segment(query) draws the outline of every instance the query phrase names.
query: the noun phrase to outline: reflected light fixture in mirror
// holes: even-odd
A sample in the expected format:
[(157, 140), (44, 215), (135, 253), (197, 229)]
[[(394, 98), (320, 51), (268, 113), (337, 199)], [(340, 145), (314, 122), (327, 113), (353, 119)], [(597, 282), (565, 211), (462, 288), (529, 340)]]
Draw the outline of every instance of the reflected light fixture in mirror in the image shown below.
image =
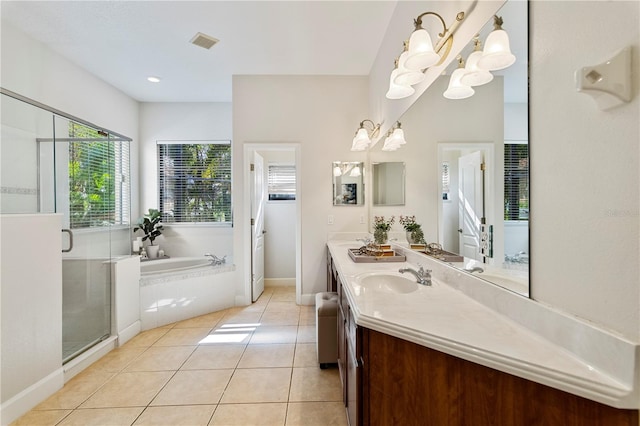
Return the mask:
[[(353, 139), (352, 144), (351, 151), (363, 151), (367, 149), (371, 143), (371, 138), (375, 138), (378, 133), (380, 128), (380, 124), (375, 124), (372, 120), (366, 119), (361, 121), (358, 129), (354, 138)], [(368, 130), (367, 127), (371, 127)]]
[(396, 75), (393, 81), (396, 84), (402, 86), (412, 86), (422, 82), (425, 78), (425, 75), (420, 70), (416, 70), (407, 68), (405, 64), (408, 56), (408, 41), (404, 41), (404, 49), (398, 60), (397, 71)]
[(490, 71), (500, 70), (508, 67), (516, 61), (516, 57), (511, 53), (510, 46), (509, 37), (506, 31), (502, 29), (503, 19), (495, 14), (494, 19), (494, 30), (488, 36), (486, 40), (482, 56), (478, 62), (478, 66), (483, 69)]
[(471, 87), (464, 84), (460, 81), (465, 74), (464, 60), (459, 55), (458, 60), (459, 65), (457, 69), (452, 73), (447, 90), (444, 92), (443, 96), (448, 99), (464, 99), (472, 96), (476, 92)]
[(385, 139), (382, 151), (395, 151), (400, 148), (400, 146), (407, 143), (404, 137), (404, 132), (401, 127), (401, 123), (396, 121), (396, 124), (393, 128), (389, 130)]
[(478, 86), (486, 84), (492, 81), (494, 77), (489, 71), (478, 67), (478, 62), (482, 57), (481, 43), (479, 39), (479, 35), (474, 36), (474, 51), (468, 56), (465, 68), (465, 72), (461, 79), (461, 83), (468, 86)]
[(388, 99), (402, 99), (412, 95), (415, 93), (415, 89), (409, 85), (405, 84), (400, 84), (396, 83), (397, 78), (399, 73), (398, 64), (399, 60), (395, 60), (395, 67), (390, 76), (389, 88), (385, 96)]

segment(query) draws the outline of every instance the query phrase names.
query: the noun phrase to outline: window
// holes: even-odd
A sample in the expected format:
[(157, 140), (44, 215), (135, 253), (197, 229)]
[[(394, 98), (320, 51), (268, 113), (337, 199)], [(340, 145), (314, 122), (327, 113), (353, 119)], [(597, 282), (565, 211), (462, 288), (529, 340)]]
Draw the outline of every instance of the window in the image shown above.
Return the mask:
[(529, 214), (529, 178), (528, 147), (528, 143), (505, 143), (504, 164), (504, 220), (528, 220)]
[(113, 225), (128, 225), (130, 220), (129, 141), (125, 140), (114, 140), (106, 133), (78, 123), (69, 122), (69, 195), (70, 227), (74, 229), (108, 226)]
[(296, 169), (295, 165), (275, 164), (268, 164), (268, 198), (270, 201), (281, 200), (295, 200), (296, 186)]
[(159, 177), (159, 206), (164, 223), (198, 222), (232, 224), (231, 208), (231, 141), (221, 141), (190, 142), (182, 141), (163, 141), (157, 143), (158, 151)]

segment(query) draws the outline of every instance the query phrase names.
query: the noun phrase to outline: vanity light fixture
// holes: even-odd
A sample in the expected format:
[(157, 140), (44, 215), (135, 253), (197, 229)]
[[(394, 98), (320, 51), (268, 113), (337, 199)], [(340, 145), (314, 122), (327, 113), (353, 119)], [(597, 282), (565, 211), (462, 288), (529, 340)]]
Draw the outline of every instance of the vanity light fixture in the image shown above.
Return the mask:
[[(465, 12), (459, 12), (456, 16), (456, 21), (448, 29), (442, 16), (434, 12), (424, 12), (414, 19), (414, 30), (409, 39), (408, 43), (405, 42), (403, 52), (396, 61), (396, 65), (390, 76), (389, 90), (386, 94), (387, 99), (403, 99), (416, 93), (412, 86), (420, 83), (425, 79), (424, 71), (434, 65), (440, 65), (447, 58), (453, 43), (453, 34), (457, 26), (465, 17)], [(422, 26), (422, 18), (429, 15), (437, 17), (443, 26), (442, 32), (438, 34), (438, 39), (434, 47), (430, 34)]]
[(349, 175), (351, 177), (359, 177), (361, 176), (361, 172), (360, 167), (356, 165), (356, 166), (353, 167)]
[(404, 133), (401, 127), (401, 123), (396, 121), (396, 125), (387, 133), (382, 150), (385, 151), (395, 151), (400, 148), (400, 146), (407, 143), (404, 137)]
[[(380, 124), (375, 124), (372, 120), (366, 119), (361, 121), (358, 129), (352, 143), (351, 151), (363, 151), (367, 149), (371, 143), (371, 138), (375, 138), (377, 136), (380, 129)], [(369, 125), (366, 127), (364, 125)], [(371, 127), (369, 129), (367, 127)]]
[(338, 177), (342, 175), (342, 171), (340, 167), (337, 164), (333, 169), (333, 175), (334, 177)]
[(468, 56), (465, 68), (465, 72), (461, 79), (461, 83), (468, 86), (478, 86), (486, 84), (492, 81), (494, 78), (490, 71), (478, 67), (478, 62), (481, 58), (483, 54), (481, 47), (481, 43), (479, 39), (479, 35), (474, 36), (474, 51)]
[[(410, 35), (408, 54), (405, 65), (407, 68), (420, 71), (434, 65), (441, 63), (447, 56), (451, 48), (453, 40), (453, 33), (447, 28), (442, 16), (434, 12), (424, 12), (414, 19), (414, 23), (415, 31)], [(444, 30), (438, 34), (439, 38), (437, 45), (438, 47), (434, 48), (430, 35), (422, 26), (422, 18), (428, 15), (436, 16), (441, 22)], [(459, 12), (455, 18), (458, 23), (464, 19), (464, 12)], [(446, 49), (442, 57), (440, 51), (446, 44)]]
[(478, 62), (478, 67), (490, 71), (500, 70), (508, 67), (516, 61), (516, 57), (511, 53), (509, 39), (507, 32), (502, 29), (503, 19), (494, 14), (494, 29), (487, 37), (482, 56)]
[(452, 73), (448, 87), (443, 96), (448, 99), (464, 99), (472, 96), (476, 92), (471, 87), (466, 85), (461, 82), (461, 80), (465, 73), (464, 61), (461, 56), (458, 56), (459, 67)]

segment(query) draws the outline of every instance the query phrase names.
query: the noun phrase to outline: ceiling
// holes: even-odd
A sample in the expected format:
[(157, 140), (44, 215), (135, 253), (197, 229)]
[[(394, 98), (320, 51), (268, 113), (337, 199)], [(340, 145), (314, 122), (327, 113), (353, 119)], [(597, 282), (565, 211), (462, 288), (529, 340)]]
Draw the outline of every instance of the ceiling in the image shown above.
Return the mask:
[[(232, 75), (369, 75), (396, 4), (396, 1), (11, 1), (1, 0), (1, 18), (70, 60), (140, 102), (232, 102)], [(221, 41), (209, 50), (191, 44), (190, 40), (198, 31)], [(510, 26), (505, 16), (505, 29), (526, 28), (526, 24)], [(148, 83), (147, 76), (161, 77), (160, 83)], [(511, 46), (517, 57), (519, 48)]]

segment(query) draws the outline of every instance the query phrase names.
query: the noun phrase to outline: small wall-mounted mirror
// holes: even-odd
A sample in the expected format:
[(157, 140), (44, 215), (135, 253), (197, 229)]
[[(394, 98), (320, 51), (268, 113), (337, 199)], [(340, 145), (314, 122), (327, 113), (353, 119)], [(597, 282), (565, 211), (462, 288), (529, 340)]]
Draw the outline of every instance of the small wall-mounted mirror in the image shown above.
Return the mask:
[(372, 164), (373, 174), (373, 205), (378, 206), (398, 206), (405, 205), (405, 162), (380, 162)]
[(332, 166), (333, 184), (333, 205), (344, 205), (351, 206), (364, 204), (364, 162), (333, 162)]

